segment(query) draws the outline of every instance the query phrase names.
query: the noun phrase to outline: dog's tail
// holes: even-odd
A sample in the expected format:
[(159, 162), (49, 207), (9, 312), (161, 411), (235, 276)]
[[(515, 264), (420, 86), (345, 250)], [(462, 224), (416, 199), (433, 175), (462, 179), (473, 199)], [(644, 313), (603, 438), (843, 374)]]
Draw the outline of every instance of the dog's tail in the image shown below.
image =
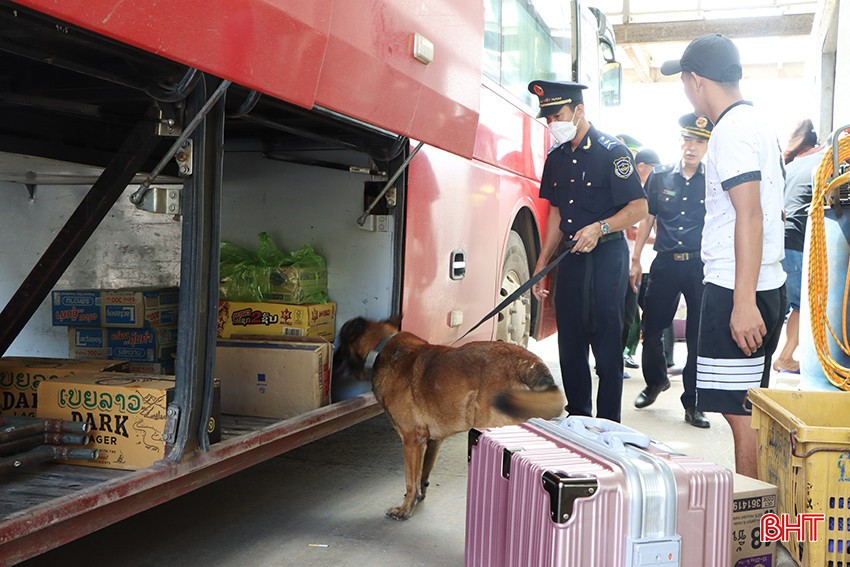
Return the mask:
[(502, 392), (494, 397), (493, 404), (497, 409), (510, 416), (518, 419), (525, 420), (535, 417), (549, 419), (559, 416), (563, 410), (565, 401), (564, 396), (555, 384), (543, 390), (513, 390)]

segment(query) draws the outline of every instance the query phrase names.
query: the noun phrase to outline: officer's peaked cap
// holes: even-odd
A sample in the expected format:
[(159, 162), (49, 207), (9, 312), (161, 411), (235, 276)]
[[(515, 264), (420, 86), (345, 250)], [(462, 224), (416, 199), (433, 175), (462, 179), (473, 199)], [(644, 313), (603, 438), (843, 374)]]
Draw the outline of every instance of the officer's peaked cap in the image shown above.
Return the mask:
[(582, 90), (588, 87), (579, 83), (569, 82), (564, 82), (536, 80), (529, 83), (528, 88), (530, 92), (538, 97), (540, 110), (537, 117), (540, 118), (556, 114), (561, 107), (566, 104), (577, 103), (583, 103)]
[(705, 116), (697, 115), (693, 113), (689, 113), (679, 118), (679, 124), (681, 128), (681, 132), (682, 136), (706, 139), (710, 137), (714, 124)]

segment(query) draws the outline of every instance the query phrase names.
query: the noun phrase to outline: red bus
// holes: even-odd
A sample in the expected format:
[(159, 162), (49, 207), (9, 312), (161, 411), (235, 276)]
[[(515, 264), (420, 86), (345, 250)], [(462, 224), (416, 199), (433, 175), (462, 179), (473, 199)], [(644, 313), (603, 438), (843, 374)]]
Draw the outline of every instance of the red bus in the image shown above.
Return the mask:
[[(338, 325), (354, 315), (381, 318), (401, 313), (403, 328), (439, 344), (453, 341), (530, 276), (544, 231), (548, 205), (536, 196), (549, 138), (525, 86), (530, 79), (579, 80), (590, 85), (587, 106), (619, 103), (620, 66), (614, 61), (613, 34), (603, 15), (572, 0), (486, 0), (482, 3), (445, 0), (361, 2), (301, 1), (183, 2), (165, 9), (137, 0), (0, 0), (0, 53), (4, 118), (0, 123), (0, 185), (8, 196), (0, 236), (3, 269), (0, 280), (0, 355), (67, 357), (65, 329), (50, 327), (48, 297), (52, 289), (180, 284), (180, 297), (173, 426), (176, 432), (164, 461), (137, 472), (49, 464), (0, 473), (0, 564), (14, 564), (283, 452), (380, 413), (372, 394), (358, 395), (287, 420), (223, 416), (222, 441), (210, 446), (206, 431), (212, 403), (220, 240), (251, 246), (261, 230), (288, 249), (309, 243), (327, 259), (330, 297), (338, 303)], [(555, 331), (550, 309), (526, 295), (467, 338), (527, 343), (529, 336), (543, 337)], [(184, 131), (187, 139), (174, 154), (174, 142)], [(151, 187), (143, 199), (137, 191), (142, 181)]]

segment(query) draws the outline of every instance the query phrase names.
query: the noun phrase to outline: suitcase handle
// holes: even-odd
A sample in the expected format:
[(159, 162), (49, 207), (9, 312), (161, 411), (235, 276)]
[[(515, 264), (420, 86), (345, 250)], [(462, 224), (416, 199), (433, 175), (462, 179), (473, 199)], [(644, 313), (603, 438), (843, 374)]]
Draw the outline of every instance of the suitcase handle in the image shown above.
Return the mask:
[(647, 435), (627, 426), (610, 420), (583, 416), (572, 416), (565, 418), (551, 420), (557, 425), (573, 432), (582, 437), (598, 443), (615, 450), (622, 451), (626, 443), (646, 450), (652, 442)]

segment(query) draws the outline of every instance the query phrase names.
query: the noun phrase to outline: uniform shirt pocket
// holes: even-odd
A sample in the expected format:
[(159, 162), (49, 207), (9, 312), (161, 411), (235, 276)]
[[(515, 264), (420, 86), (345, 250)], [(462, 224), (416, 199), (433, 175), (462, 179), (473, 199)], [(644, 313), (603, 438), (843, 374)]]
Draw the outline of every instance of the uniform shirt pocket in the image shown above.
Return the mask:
[(601, 213), (611, 208), (612, 199), (609, 190), (604, 185), (588, 179), (581, 182), (578, 193), (581, 200), (580, 206), (586, 210), (595, 213)]

